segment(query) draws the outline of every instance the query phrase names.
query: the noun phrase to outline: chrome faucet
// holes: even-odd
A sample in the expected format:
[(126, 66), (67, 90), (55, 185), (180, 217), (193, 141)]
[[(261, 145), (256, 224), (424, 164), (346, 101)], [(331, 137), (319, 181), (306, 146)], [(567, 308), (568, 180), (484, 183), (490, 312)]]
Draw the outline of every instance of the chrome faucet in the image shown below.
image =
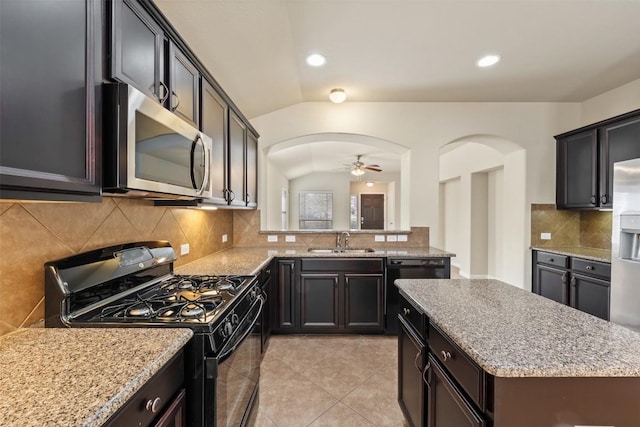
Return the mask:
[(349, 244), (349, 240), (350, 234), (347, 232), (343, 232), (337, 235), (337, 248), (343, 248), (343, 243), (344, 245), (344, 249), (348, 249)]

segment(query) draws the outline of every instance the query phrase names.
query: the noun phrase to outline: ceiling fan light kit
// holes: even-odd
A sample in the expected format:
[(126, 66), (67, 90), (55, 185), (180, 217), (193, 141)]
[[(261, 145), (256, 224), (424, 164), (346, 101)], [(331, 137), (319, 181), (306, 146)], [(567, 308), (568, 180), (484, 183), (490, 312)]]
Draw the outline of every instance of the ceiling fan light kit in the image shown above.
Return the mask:
[(345, 101), (347, 97), (346, 92), (341, 88), (335, 88), (330, 91), (329, 99), (334, 103), (341, 103)]

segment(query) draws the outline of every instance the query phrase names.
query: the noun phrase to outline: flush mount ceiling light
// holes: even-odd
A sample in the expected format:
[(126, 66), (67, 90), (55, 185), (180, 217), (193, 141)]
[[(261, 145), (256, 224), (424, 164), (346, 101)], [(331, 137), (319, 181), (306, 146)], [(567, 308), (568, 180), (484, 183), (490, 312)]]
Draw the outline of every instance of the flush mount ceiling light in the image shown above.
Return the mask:
[(487, 55), (481, 58), (477, 61), (477, 66), (480, 67), (488, 67), (496, 64), (500, 61), (501, 57), (500, 55), (490, 54), (492, 55)]
[(341, 103), (345, 101), (347, 97), (346, 93), (345, 93), (344, 89), (339, 88), (335, 88), (330, 91), (329, 99), (334, 103)]
[(315, 67), (319, 67), (325, 64), (326, 60), (326, 59), (323, 55), (319, 54), (315, 53), (317, 54), (312, 54), (308, 56), (307, 55), (306, 61), (308, 65)]
[(374, 186), (374, 182), (368, 181), (367, 183), (366, 181), (366, 186), (368, 187), (372, 187)]

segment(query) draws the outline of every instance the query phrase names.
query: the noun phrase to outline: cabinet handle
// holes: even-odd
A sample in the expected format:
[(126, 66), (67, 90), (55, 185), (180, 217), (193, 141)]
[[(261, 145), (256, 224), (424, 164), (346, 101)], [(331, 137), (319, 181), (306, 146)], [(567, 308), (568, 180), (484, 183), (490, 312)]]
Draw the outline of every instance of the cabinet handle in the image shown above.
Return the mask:
[(420, 348), (414, 359), (414, 367), (419, 371), (417, 372), (422, 372), (422, 370), (418, 365), (418, 359), (422, 354), (422, 348)]
[(441, 352), (441, 356), (444, 362), (451, 359), (452, 357), (451, 353), (447, 351), (442, 350)]
[(607, 195), (603, 195), (600, 200), (601, 202), (601, 204), (606, 204), (608, 200), (608, 196)]
[(594, 269), (594, 267), (590, 265), (588, 265), (587, 264), (586, 269), (590, 271)]
[(575, 277), (572, 277), (570, 281), (570, 285), (573, 287), (576, 287), (576, 281)]
[(567, 273), (565, 273), (567, 272), (563, 273), (561, 280), (563, 284), (567, 284)]
[(154, 398), (156, 399), (151, 400), (151, 399), (147, 401), (144, 409), (153, 413), (157, 413), (160, 408), (161, 399), (158, 397)]
[(169, 90), (167, 86), (161, 81), (159, 81), (159, 84), (160, 88), (164, 89), (164, 94), (161, 98), (160, 95), (158, 98), (160, 102), (164, 104), (164, 103), (167, 99), (169, 94)]
[(549, 262), (554, 262), (554, 258), (549, 258)]
[(247, 198), (245, 199), (247, 204), (250, 202), (251, 198), (250, 194), (248, 193), (246, 193), (245, 197)]
[(171, 91), (172, 96), (172, 100), (175, 96), (175, 100), (177, 101), (175, 106), (171, 106), (171, 111), (176, 111), (180, 104), (180, 101), (178, 95), (174, 92), (176, 91)]
[(429, 380), (426, 375), (429, 370), (430, 370), (431, 366), (430, 360), (429, 360), (426, 365), (422, 373), (423, 382), (429, 386), (430, 386), (430, 384)]
[(597, 199), (595, 195), (592, 195), (591, 198), (590, 202), (592, 205), (596, 205), (597, 201)]
[(410, 314), (410, 310), (407, 308), (403, 308), (403, 313), (406, 317), (407, 316)]

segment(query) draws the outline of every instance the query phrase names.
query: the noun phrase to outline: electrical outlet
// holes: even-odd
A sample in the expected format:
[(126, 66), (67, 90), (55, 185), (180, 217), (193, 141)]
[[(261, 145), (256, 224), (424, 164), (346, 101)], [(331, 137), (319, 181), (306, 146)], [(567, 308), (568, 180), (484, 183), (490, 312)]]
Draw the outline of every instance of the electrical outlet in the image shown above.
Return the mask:
[(228, 240), (228, 236), (227, 234), (223, 234), (222, 237), (222, 243), (226, 243)]
[(398, 240), (398, 236), (396, 235), (387, 235), (387, 242), (396, 242)]
[(296, 242), (296, 236), (294, 235), (286, 235), (285, 238), (285, 242)]
[(267, 241), (272, 243), (277, 242), (278, 242), (278, 236), (276, 235), (268, 235), (267, 237)]
[(400, 242), (407, 242), (408, 240), (408, 236), (404, 234), (397, 236), (397, 240)]
[(180, 255), (185, 255), (189, 254), (190, 250), (190, 246), (187, 242), (186, 244), (181, 244), (180, 249)]
[(385, 236), (383, 235), (375, 235), (374, 240), (376, 242), (384, 242), (385, 240)]
[(541, 233), (540, 236), (541, 240), (551, 240), (551, 233), (545, 232), (547, 233)]

